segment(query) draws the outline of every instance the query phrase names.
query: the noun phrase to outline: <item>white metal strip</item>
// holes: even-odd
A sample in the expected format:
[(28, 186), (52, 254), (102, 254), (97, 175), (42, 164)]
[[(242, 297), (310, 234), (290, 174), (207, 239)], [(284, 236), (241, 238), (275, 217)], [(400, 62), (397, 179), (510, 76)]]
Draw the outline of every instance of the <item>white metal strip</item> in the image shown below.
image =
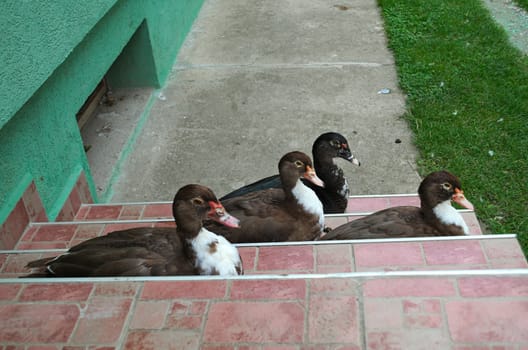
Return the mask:
[[(110, 206), (130, 206), (149, 205), (153, 204), (154, 205), (159, 205), (172, 204), (172, 201), (154, 201), (146, 202), (148, 201), (140, 201), (136, 202), (115, 202), (101, 203), (83, 203), (82, 206), (85, 207)], [(391, 197), (389, 198), (398, 197), (418, 197), (418, 194), (374, 194), (372, 195), (351, 195), (348, 197), (349, 199), (360, 198), (370, 198)]]
[(360, 279), (375, 278), (423, 277), (441, 277), (490, 276), (528, 276), (528, 269), (490, 269), (488, 270), (454, 270), (390, 271), (352, 272), (320, 274), (321, 273), (305, 274), (261, 274), (225, 277), (217, 276), (161, 276), (101, 277), (79, 278), (10, 278), (0, 279), (0, 284), (25, 283), (76, 283), (113, 282), (143, 282), (158, 281), (162, 282), (177, 281), (206, 281), (229, 280), (259, 280), (272, 279), (276, 280), (297, 279), (318, 279), (341, 278), (356, 278)]
[[(346, 217), (363, 216), (367, 216), (372, 214), (376, 212), (374, 211), (370, 211), (368, 212), (357, 212), (349, 213), (351, 212), (346, 213), (328, 214), (324, 214), (325, 218), (342, 217)], [(465, 209), (458, 209), (456, 210), (460, 213), (470, 213), (474, 212), (473, 210)], [(379, 209), (382, 210), (384, 209)]]
[(137, 202), (120, 202), (112, 203), (114, 202), (100, 203), (82, 203), (82, 207), (89, 207), (108, 206), (130, 206), (149, 205), (172, 204), (172, 201), (151, 201), (147, 202), (147, 201), (143, 202), (139, 201)]
[(516, 234), (497, 234), (495, 235), (475, 235), (453, 236), (418, 237), (387, 238), (373, 239), (338, 240), (301, 241), (283, 242), (273, 242), (251, 243), (239, 243), (234, 245), (238, 247), (247, 247), (256, 246), (260, 247), (265, 246), (284, 246), (315, 245), (342, 244), (361, 244), (384, 243), (393, 243), (431, 241), (475, 240), (499, 239), (516, 238)]
[(160, 219), (150, 218), (148, 219), (143, 219), (119, 220), (115, 219), (111, 220), (94, 220), (86, 221), (88, 220), (76, 221), (68, 221), (46, 222), (33, 222), (29, 225), (36, 226), (43, 226), (66, 225), (78, 225), (101, 224), (136, 224), (147, 223), (170, 222), (174, 222), (174, 219), (170, 218), (162, 218)]
[[(90, 220), (68, 221), (44, 222), (33, 222), (29, 224), (36, 226), (64, 225), (77, 225), (100, 224), (120, 224), (147, 223), (168, 222), (172, 222), (175, 220), (172, 218), (147, 218), (145, 219), (133, 219), (121, 220), (117, 219), (105, 220)], [(325, 214), (325, 218), (334, 218), (362, 216), (366, 216), (375, 213), (371, 211), (369, 212), (341, 213), (337, 214)], [(459, 209), (458, 212), (463, 213), (468, 213), (473, 212), (472, 210), (464, 209)]]
[[(456, 236), (415, 237), (395, 238), (373, 239), (339, 240), (304, 241), (272, 242), (248, 243), (239, 243), (233, 244), (237, 247), (262, 247), (285, 246), (323, 245), (350, 244), (361, 244), (384, 243), (420, 242), (441, 241), (486, 240), (516, 238), (516, 234), (492, 234), (488, 235), (478, 235)], [(41, 249), (37, 250), (0, 250), (0, 254), (23, 254), (46, 253), (61, 253), (67, 251), (67, 249)]]
[(376, 198), (387, 197), (391, 198), (396, 197), (419, 197), (418, 194), (369, 194), (365, 195), (349, 195), (349, 199), (360, 198)]

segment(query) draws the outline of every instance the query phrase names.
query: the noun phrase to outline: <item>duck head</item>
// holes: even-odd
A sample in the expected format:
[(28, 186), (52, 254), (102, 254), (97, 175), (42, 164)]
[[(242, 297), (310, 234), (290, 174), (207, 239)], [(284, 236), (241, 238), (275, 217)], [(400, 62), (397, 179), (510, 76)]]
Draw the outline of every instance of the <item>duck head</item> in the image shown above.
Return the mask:
[(466, 199), (462, 190), (460, 180), (454, 175), (446, 171), (438, 171), (430, 174), (423, 180), (418, 190), (419, 195), (422, 202), (422, 205), (425, 204), (432, 208), (436, 207), (439, 204), (448, 201), (452, 201), (468, 209), (473, 210), (473, 205)]
[(469, 234), (469, 230), (463, 218), (451, 204), (451, 201), (455, 202), (468, 209), (473, 209), (473, 205), (464, 197), (460, 182), (458, 178), (452, 174), (446, 171), (440, 171), (429, 174), (422, 182), (418, 191), (420, 198), (422, 211), (426, 218), (432, 220), (432, 224), (436, 226), (439, 231)]
[(328, 132), (320, 135), (314, 142), (312, 149), (312, 153), (315, 159), (321, 158), (318, 155), (325, 155), (330, 158), (334, 158), (338, 157), (346, 160), (356, 165), (360, 166), (360, 162), (351, 152), (347, 139), (342, 135), (338, 133), (334, 132)]
[(210, 219), (228, 227), (239, 228), (239, 220), (231, 215), (227, 212), (211, 190), (207, 187), (195, 184), (191, 184), (182, 187), (177, 192), (173, 201), (173, 213), (177, 226), (178, 232), (182, 232), (186, 236), (192, 236), (198, 234), (202, 226), (202, 221), (206, 219)]
[(293, 188), (301, 178), (303, 178), (317, 186), (324, 187), (324, 183), (316, 174), (310, 157), (304, 153), (299, 151), (293, 151), (295, 152), (290, 152), (283, 156), (279, 162), (279, 172), (282, 184), (288, 188)]

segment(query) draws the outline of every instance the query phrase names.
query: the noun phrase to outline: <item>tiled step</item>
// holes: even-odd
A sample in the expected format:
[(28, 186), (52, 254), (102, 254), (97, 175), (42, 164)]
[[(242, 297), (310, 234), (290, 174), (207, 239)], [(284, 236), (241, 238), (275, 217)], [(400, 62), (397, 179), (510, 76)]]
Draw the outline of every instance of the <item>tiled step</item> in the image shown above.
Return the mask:
[[(102, 218), (70, 222), (40, 223), (33, 223), (29, 224), (14, 249), (41, 249), (64, 248), (77, 244), (85, 240), (105, 234), (113, 231), (127, 229), (135, 227), (176, 227), (173, 218), (147, 218), (131, 219), (115, 218), (107, 219)], [(361, 217), (368, 213), (355, 214), (351, 213), (344, 214), (330, 214), (325, 216), (325, 225), (333, 228), (347, 222)], [(461, 210), (461, 213), (468, 226), (471, 235), (481, 235), (481, 231), (479, 223), (473, 211)]]
[[(246, 273), (275, 273), (294, 272), (311, 273), (363, 271), (368, 268), (377, 270), (384, 269), (430, 269), (441, 268), (462, 269), (467, 268), (476, 269), (500, 267), (504, 268), (524, 266), (525, 260), (514, 237), (499, 236), (500, 240), (492, 240), (492, 236), (481, 236), (483, 240), (462, 240), (451, 243), (447, 241), (428, 241), (404, 242), (404, 240), (375, 242), (360, 241), (356, 244), (349, 243), (345, 244), (317, 245), (304, 244), (294, 247), (280, 245), (264, 246), (266, 245), (241, 247)], [(141, 226), (150, 227), (175, 226), (171, 214), (171, 203), (143, 203), (112, 205), (87, 205), (82, 207), (77, 216), (82, 220), (74, 222), (34, 223), (29, 225), (16, 246), (16, 250), (30, 250), (22, 254), (7, 253), (0, 255), (0, 274), (5, 277), (13, 277), (27, 272), (23, 267), (28, 262), (48, 254), (55, 255), (60, 252), (54, 251), (38, 252), (34, 250), (66, 249), (86, 240), (118, 230)], [(413, 205), (418, 196), (399, 195), (386, 197), (368, 196), (351, 197), (349, 208), (354, 212), (326, 216), (326, 224), (331, 227), (356, 219), (373, 211), (396, 205)], [(472, 235), (481, 235), (480, 227), (473, 211), (461, 210)], [(281, 262), (273, 268), (267, 267), (266, 256), (271, 256), (270, 261)], [(334, 262), (325, 261), (326, 256), (334, 258)], [(505, 247), (498, 256), (492, 250), (500, 250)]]
[[(83, 204), (75, 216), (75, 220), (81, 221), (86, 220), (90, 221), (103, 219), (108, 220), (112, 219), (117, 220), (151, 219), (156, 218), (161, 219), (165, 218), (172, 219), (172, 202), (165, 201), (163, 202), (149, 202), (131, 203), (109, 204)], [(420, 203), (418, 195), (398, 194), (400, 195), (381, 195), (353, 196), (349, 197), (349, 202), (346, 211), (348, 213), (354, 213), (358, 215), (384, 209), (389, 207), (409, 205), (418, 207)]]
[[(249, 275), (258, 274), (298, 274), (359, 272), (372, 271), (429, 270), (494, 269), (527, 268), (527, 262), (514, 235), (477, 235), (475, 236), (426, 238), (386, 240), (329, 241), (259, 244), (241, 244), (237, 245), (241, 254), (245, 273)], [(66, 248), (83, 240), (105, 233), (110, 228), (103, 224), (84, 225), (44, 225), (39, 228), (44, 230), (38, 239), (49, 239), (53, 241), (41, 241), (21, 242), (19, 246), (20, 250), (0, 251), (0, 277), (5, 278), (17, 277), (28, 272), (24, 267), (28, 262), (42, 257), (60, 254)]]
[(112, 349), (247, 350), (295, 350), (308, 349), (317, 350), (374, 349), (482, 350), (505, 349), (526, 350), (528, 346), (528, 279), (527, 270), (493, 271), (472, 270), (456, 273), (439, 271), (434, 275), (400, 272), (385, 274), (373, 273), (332, 275), (256, 276), (230, 279), (182, 280), (175, 279), (151, 280), (133, 278), (118, 280), (37, 282), (24, 279), (14, 283), (0, 283), (0, 349), (75, 349), (108, 350)]
[[(111, 204), (86, 204), (81, 207), (75, 217), (75, 221), (130, 221), (141, 220), (150, 221), (155, 220), (159, 223), (164, 222), (172, 222), (172, 202), (156, 202), (154, 203), (133, 203)], [(351, 196), (345, 214), (332, 214), (326, 215), (325, 224), (330, 227), (335, 227), (347, 222), (364, 216), (376, 211), (396, 206), (419, 206), (419, 199), (417, 195), (380, 195), (358, 196)], [(459, 210), (467, 224), (471, 234), (482, 234), (479, 222), (474, 212), (469, 210)]]
[[(117, 230), (141, 226), (174, 226), (170, 202), (82, 206), (74, 222), (30, 223), (14, 250), (0, 252), (0, 349), (93, 350), (128, 349), (282, 350), (411, 349), (445, 349), (462, 350), (505, 349), (528, 350), (528, 326), (525, 315), (528, 304), (528, 265), (514, 235), (482, 235), (474, 211), (461, 210), (473, 236), (386, 240), (333, 241), (238, 245), (243, 261), (246, 275), (234, 278), (198, 276), (149, 278), (52, 279), (21, 279), (26, 262), (45, 256), (56, 255), (75, 244)], [(390, 206), (418, 204), (417, 196), (367, 196), (351, 197), (347, 214), (326, 216), (326, 224), (332, 227)]]

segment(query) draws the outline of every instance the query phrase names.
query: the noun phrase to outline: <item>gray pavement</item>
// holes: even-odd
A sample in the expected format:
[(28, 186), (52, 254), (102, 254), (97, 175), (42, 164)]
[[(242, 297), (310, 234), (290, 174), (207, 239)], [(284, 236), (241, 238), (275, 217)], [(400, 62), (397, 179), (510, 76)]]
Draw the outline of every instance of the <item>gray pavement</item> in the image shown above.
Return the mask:
[[(206, 0), (180, 53), (171, 75), (158, 98), (152, 98), (144, 108), (142, 130), (125, 151), (126, 158), (100, 188), (112, 202), (171, 200), (176, 190), (187, 183), (200, 183), (210, 186), (219, 196), (262, 177), (277, 173), (277, 162), (283, 154), (292, 150), (301, 150), (310, 154), (313, 141), (322, 132), (336, 131), (348, 138), (353, 153), (363, 162), (361, 167), (338, 160), (346, 174), (353, 194), (415, 193), (420, 180), (415, 167), (417, 152), (412, 143), (412, 134), (406, 122), (400, 118), (405, 109), (405, 97), (399, 89), (393, 57), (387, 46), (382, 20), (375, 0), (350, 0), (339, 2), (324, 0), (266, 0)], [(384, 88), (390, 89), (390, 94), (378, 94)]]

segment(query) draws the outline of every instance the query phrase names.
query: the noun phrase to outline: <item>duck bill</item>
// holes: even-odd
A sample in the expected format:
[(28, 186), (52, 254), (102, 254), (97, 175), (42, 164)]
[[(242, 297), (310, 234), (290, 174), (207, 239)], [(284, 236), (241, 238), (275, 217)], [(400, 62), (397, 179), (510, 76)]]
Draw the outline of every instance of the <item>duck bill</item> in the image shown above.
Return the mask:
[(340, 158), (342, 158), (358, 166), (360, 166), (360, 162), (350, 151), (350, 150), (346, 144), (343, 144), (341, 149), (340, 149), (338, 154)]
[(325, 185), (324, 182), (317, 176), (315, 170), (309, 166), (308, 166), (306, 171), (303, 175), (303, 178), (320, 187), (323, 187), (324, 189)]
[(456, 203), (467, 209), (474, 210), (474, 208), (473, 204), (466, 199), (463, 193), (463, 191), (457, 188), (455, 189), (455, 193), (452, 197), (452, 200)]
[(355, 156), (351, 154), (349, 158), (346, 159), (350, 162), (351, 162), (356, 165), (359, 166), (361, 165), (360, 161), (356, 158), (355, 157)]
[(240, 220), (233, 216), (229, 214), (221, 204), (216, 202), (210, 201), (211, 210), (207, 213), (207, 217), (212, 220), (217, 222), (225, 226), (233, 228), (240, 228)]

